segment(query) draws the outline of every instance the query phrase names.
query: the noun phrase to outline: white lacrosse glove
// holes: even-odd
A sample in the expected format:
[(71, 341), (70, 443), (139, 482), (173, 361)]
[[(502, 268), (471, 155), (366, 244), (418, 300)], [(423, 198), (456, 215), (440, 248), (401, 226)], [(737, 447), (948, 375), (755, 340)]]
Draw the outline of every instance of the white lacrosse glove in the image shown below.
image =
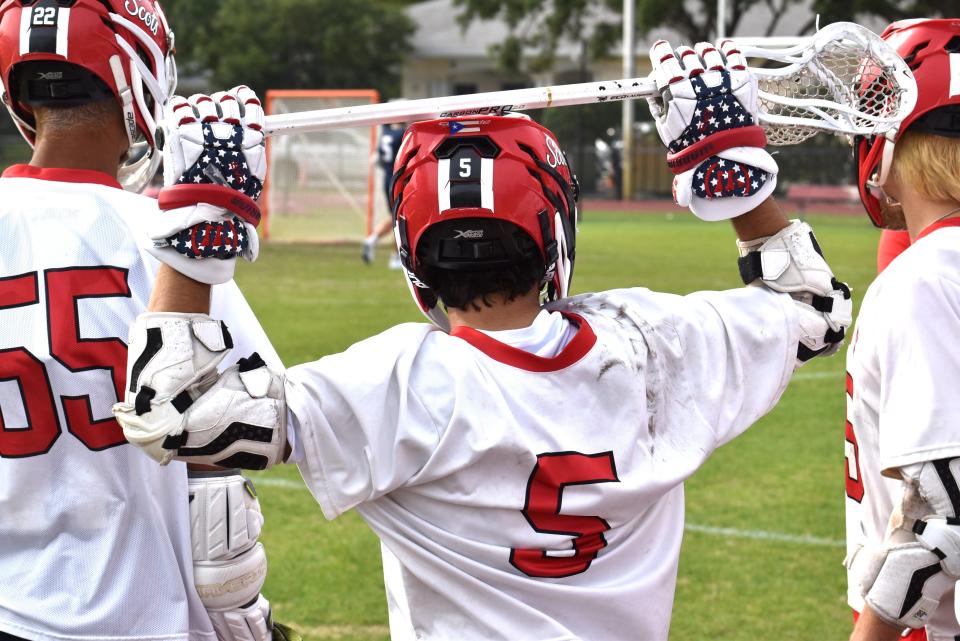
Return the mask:
[(723, 41), (720, 52), (711, 43), (698, 43), (695, 49), (680, 47), (675, 52), (668, 42), (659, 39), (650, 50), (653, 73), (660, 95), (647, 99), (661, 139), (668, 148), (668, 165), (675, 175), (673, 186), (674, 198), (678, 205), (688, 207), (700, 218), (707, 221), (727, 220), (750, 211), (772, 194), (776, 185), (777, 163), (765, 149), (766, 137), (758, 122), (758, 91), (756, 78), (747, 67), (744, 57), (730, 40)]
[(805, 222), (794, 220), (775, 235), (737, 243), (740, 254), (738, 265), (744, 285), (758, 282), (774, 291), (789, 294), (797, 304), (800, 333), (800, 342), (798, 346), (796, 367), (800, 367), (815, 356), (831, 356), (841, 349), (846, 330), (852, 323), (852, 302), (850, 288), (835, 277), (824, 257), (811, 227)]
[(256, 230), (262, 216), (257, 201), (262, 191), (266, 170), (265, 140), (263, 132), (264, 113), (256, 93), (244, 86), (209, 96), (197, 94), (187, 99), (174, 95), (166, 105), (164, 122), (159, 133), (164, 156), (164, 186), (159, 195), (160, 216), (149, 224), (149, 252), (178, 271), (200, 282), (216, 285), (232, 279), (238, 255), (252, 262), (258, 256), (259, 242)]

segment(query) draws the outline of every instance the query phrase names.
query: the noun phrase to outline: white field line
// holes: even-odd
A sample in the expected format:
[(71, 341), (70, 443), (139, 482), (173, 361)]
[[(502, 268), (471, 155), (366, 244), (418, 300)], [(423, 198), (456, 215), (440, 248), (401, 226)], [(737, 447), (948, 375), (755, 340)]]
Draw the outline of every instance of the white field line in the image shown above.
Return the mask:
[(771, 531), (755, 530), (743, 530), (735, 528), (725, 528), (691, 523), (687, 523), (685, 527), (687, 531), (703, 534), (728, 538), (739, 538), (809, 546), (833, 547), (842, 548), (846, 545), (844, 541), (838, 539), (824, 538), (806, 535), (795, 535)]
[(831, 372), (801, 372), (793, 376), (791, 380), (797, 381), (827, 379), (836, 379), (837, 381), (841, 381), (843, 377), (843, 373)]
[(252, 479), (255, 486), (263, 486), (276, 487), (288, 489), (307, 491), (307, 488), (302, 481), (296, 481), (282, 478), (260, 477), (261, 478), (253, 477)]
[(334, 641), (348, 637), (372, 638), (377, 637), (389, 637), (390, 633), (389, 626), (385, 625), (366, 625), (344, 624), (342, 625), (327, 625), (312, 627), (301, 627), (294, 625), (294, 629), (306, 639), (318, 639)]
[[(841, 548), (846, 546), (843, 540), (804, 535), (796, 535), (772, 531), (756, 530), (746, 530), (691, 523), (687, 523), (685, 529), (690, 532), (726, 538), (733, 538), (757, 540), (798, 545)], [(308, 491), (303, 482), (286, 479), (266, 477), (268, 478), (255, 478), (254, 483), (259, 486), (275, 487), (294, 490)]]

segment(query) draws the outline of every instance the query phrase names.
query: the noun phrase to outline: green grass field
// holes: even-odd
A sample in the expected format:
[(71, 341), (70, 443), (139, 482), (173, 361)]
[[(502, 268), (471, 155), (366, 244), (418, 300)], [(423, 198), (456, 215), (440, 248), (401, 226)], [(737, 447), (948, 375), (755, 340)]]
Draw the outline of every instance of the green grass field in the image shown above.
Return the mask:
[[(811, 363), (796, 376), (779, 407), (736, 441), (722, 449), (687, 483), (687, 519), (671, 638), (679, 641), (784, 639), (845, 639), (850, 630), (850, 614), (844, 599), (843, 526), (844, 361), (842, 355)], [(292, 465), (255, 475), (267, 520), (264, 539), (271, 562), (265, 593), (274, 605), (277, 618), (300, 628), (308, 639), (364, 641), (389, 639), (378, 542), (354, 512), (327, 523)], [(287, 365), (315, 359), (402, 321), (421, 320), (397, 271), (386, 270), (387, 250), (381, 250), (377, 263), (369, 268), (360, 263), (358, 247), (267, 246), (258, 264), (241, 268), (238, 280)], [(730, 225), (701, 223), (689, 216), (640, 215), (588, 212), (580, 230), (575, 292), (639, 285), (677, 293), (739, 286), (734, 238)], [(865, 217), (810, 217), (834, 272), (852, 285), (857, 303), (874, 275), (877, 235)]]

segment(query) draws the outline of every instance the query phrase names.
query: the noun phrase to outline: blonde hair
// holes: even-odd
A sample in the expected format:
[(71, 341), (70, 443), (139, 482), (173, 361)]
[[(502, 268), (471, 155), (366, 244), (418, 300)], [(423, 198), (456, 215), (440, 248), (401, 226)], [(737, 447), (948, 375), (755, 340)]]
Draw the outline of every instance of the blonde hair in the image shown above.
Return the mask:
[(908, 185), (926, 199), (934, 201), (951, 201), (960, 203), (960, 138), (951, 138), (923, 132), (912, 132), (908, 130), (897, 141), (894, 152), (894, 159), (891, 169), (901, 185)]

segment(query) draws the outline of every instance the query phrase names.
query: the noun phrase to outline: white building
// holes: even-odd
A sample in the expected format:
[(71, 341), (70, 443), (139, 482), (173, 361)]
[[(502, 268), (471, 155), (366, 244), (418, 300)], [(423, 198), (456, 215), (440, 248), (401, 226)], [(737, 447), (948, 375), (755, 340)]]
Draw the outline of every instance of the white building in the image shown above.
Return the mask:
[[(568, 83), (598, 79), (613, 79), (622, 77), (622, 64), (619, 41), (611, 49), (612, 56), (596, 61), (583, 61), (580, 43), (565, 41), (560, 43), (552, 70), (540, 74), (511, 73), (500, 70), (490, 53), (491, 46), (501, 43), (509, 33), (506, 24), (498, 20), (472, 22), (464, 31), (456, 19), (463, 10), (451, 0), (429, 0), (410, 7), (407, 11), (417, 28), (410, 51), (402, 69), (402, 91), (405, 98), (419, 98), (510, 89), (521, 87)], [(771, 20), (771, 14), (765, 3), (757, 3), (741, 20), (734, 36), (792, 36), (811, 19), (810, 0), (798, 0), (781, 16), (772, 34), (766, 34)], [(636, 45), (638, 74), (646, 76), (650, 68), (647, 52), (654, 41), (661, 38), (680, 44), (683, 38), (669, 29), (658, 28), (638, 38)], [(879, 32), (884, 26), (883, 21), (861, 19), (857, 21)], [(595, 20), (610, 16), (604, 9), (598, 8)], [(528, 26), (535, 26), (536, 17), (530, 19), (531, 24), (519, 27), (520, 33)]]

